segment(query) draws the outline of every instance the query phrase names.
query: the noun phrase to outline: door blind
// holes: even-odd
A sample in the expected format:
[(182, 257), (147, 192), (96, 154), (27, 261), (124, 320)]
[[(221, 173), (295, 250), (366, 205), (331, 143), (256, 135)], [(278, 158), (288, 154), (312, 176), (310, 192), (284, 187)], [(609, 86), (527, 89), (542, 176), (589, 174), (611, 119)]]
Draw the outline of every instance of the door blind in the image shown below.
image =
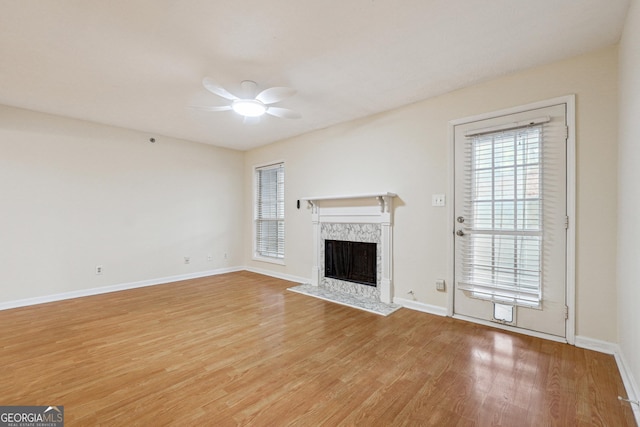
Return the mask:
[(255, 222), (256, 226), (256, 255), (263, 257), (274, 258), (280, 259), (284, 258), (284, 163), (279, 163), (273, 165), (262, 167), (256, 169), (256, 204), (255, 208), (256, 214)]
[(544, 197), (544, 124), (531, 124), (526, 126), (487, 132), (468, 136), (465, 146), (465, 156), (468, 168), (465, 199), (466, 212), (463, 221), (465, 237), (462, 242), (462, 276), (458, 282), (458, 287), (472, 297), (528, 307), (539, 307), (542, 300), (543, 239)]

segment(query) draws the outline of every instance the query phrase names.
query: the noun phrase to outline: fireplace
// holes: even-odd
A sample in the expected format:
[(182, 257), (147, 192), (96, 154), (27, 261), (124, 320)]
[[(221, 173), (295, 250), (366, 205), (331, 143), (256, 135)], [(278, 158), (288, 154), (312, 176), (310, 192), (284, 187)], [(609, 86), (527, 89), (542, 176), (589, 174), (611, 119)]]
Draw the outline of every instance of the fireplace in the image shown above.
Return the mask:
[[(392, 229), (393, 219), (392, 199), (397, 195), (389, 192), (368, 194), (303, 198), (308, 202), (312, 212), (313, 234), (313, 263), (311, 279), (311, 285), (333, 291), (391, 304), (393, 296), (392, 273)], [(341, 260), (343, 253), (354, 258), (347, 261)]]
[(376, 287), (377, 268), (376, 243), (347, 241), (339, 240), (325, 240), (325, 267), (324, 276), (330, 278)]

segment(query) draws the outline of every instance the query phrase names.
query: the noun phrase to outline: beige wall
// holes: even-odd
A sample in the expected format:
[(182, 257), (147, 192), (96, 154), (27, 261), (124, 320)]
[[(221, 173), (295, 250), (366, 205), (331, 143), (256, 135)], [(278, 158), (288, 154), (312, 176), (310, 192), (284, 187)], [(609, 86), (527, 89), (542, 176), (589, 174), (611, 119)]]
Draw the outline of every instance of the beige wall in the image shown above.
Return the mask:
[[(618, 326), (619, 344), (635, 382), (636, 401), (640, 396), (640, 334), (640, 223), (638, 219), (640, 208), (640, 141), (638, 137), (640, 130), (640, 3), (636, 0), (632, 0), (620, 48), (620, 138), (619, 161), (619, 188), (618, 219), (619, 223), (618, 244)], [(640, 409), (635, 405), (636, 419), (640, 421)]]
[[(205, 271), (243, 264), (243, 224), (237, 213), (243, 211), (243, 153), (159, 136), (155, 144), (150, 144), (148, 134), (6, 107), (0, 107), (0, 303)], [(104, 275), (97, 276), (94, 269), (97, 264), (104, 265)], [(192, 258), (191, 265), (183, 265), (184, 255)], [(213, 255), (212, 262), (207, 261), (207, 254)]]
[[(295, 201), (301, 197), (385, 191), (398, 192), (395, 213), (394, 296), (408, 299), (410, 289), (418, 302), (446, 308), (448, 295), (435, 291), (435, 279), (446, 278), (450, 285), (448, 209), (431, 207), (431, 194), (445, 193), (450, 204), (449, 148), (448, 121), (572, 93), (577, 94), (577, 335), (617, 343), (616, 249), (617, 219), (617, 49), (613, 48), (510, 75), (378, 115), (332, 127), (243, 153), (158, 136), (157, 144), (149, 144), (147, 134), (0, 106), (0, 236), (0, 281), (2, 302), (243, 265), (302, 278), (311, 277), (311, 215), (304, 205), (297, 211)], [(284, 159), (287, 177), (287, 257), (285, 267), (252, 260), (252, 165)], [(635, 97), (625, 97), (630, 113), (625, 113), (627, 126), (637, 114)], [(619, 271), (627, 277), (637, 278), (636, 262), (626, 262)], [(621, 71), (628, 87), (634, 88), (633, 63)], [(637, 158), (638, 151), (628, 140), (620, 159)], [(622, 328), (627, 343), (637, 351), (638, 339)], [(638, 34), (631, 32), (626, 52), (632, 51)], [(635, 180), (637, 172), (628, 164), (622, 172)], [(96, 277), (94, 270), (96, 264), (104, 265), (105, 274)], [(622, 301), (633, 293), (621, 283)], [(635, 311), (627, 306), (623, 320), (629, 320)], [(192, 256), (192, 265), (183, 265), (182, 257)], [(620, 218), (628, 225), (633, 221), (624, 215)]]
[(408, 291), (412, 290), (420, 303), (446, 307), (448, 295), (435, 291), (435, 279), (445, 278), (451, 283), (451, 270), (447, 264), (449, 241), (447, 208), (431, 207), (431, 194), (445, 193), (449, 203), (452, 195), (448, 194), (450, 182), (448, 121), (574, 93), (577, 104), (577, 268), (577, 335), (608, 341), (616, 342), (616, 231), (617, 101), (617, 48), (611, 48), (583, 56), (506, 76), (385, 113), (314, 132), (247, 152), (245, 158), (245, 203), (250, 206), (252, 199), (252, 165), (277, 160), (286, 161), (286, 267), (251, 260), (252, 243), (251, 210), (246, 211), (245, 256), (250, 267), (308, 279), (311, 271), (311, 221), (308, 209), (295, 209), (295, 201), (301, 197), (389, 191), (399, 194), (395, 211), (394, 242), (394, 275), (395, 297), (410, 298)]

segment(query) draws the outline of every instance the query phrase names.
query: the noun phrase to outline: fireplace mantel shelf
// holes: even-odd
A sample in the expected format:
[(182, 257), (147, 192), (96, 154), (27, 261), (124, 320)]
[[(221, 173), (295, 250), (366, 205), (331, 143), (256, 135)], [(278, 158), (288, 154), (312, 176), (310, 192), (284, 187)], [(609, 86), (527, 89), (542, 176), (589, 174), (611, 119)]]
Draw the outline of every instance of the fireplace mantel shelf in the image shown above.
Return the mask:
[(318, 203), (330, 201), (339, 201), (363, 199), (376, 199), (381, 208), (382, 212), (389, 211), (392, 198), (397, 196), (397, 193), (385, 192), (379, 193), (352, 194), (333, 196), (307, 197), (300, 199), (306, 201), (314, 211), (317, 211)]
[(388, 211), (391, 204), (391, 198), (396, 197), (396, 193), (385, 192), (385, 193), (350, 194), (344, 194), (340, 196), (331, 196), (309, 197), (304, 197), (299, 200), (305, 200), (314, 211), (316, 210), (319, 202), (328, 201), (348, 200), (365, 199), (377, 199), (383, 212)]
[(344, 195), (332, 196), (310, 197), (305, 197), (301, 199), (312, 203), (318, 201), (340, 200), (357, 199), (369, 198), (388, 197), (396, 197), (397, 194), (389, 192), (383, 192), (381, 193), (372, 193), (364, 194)]

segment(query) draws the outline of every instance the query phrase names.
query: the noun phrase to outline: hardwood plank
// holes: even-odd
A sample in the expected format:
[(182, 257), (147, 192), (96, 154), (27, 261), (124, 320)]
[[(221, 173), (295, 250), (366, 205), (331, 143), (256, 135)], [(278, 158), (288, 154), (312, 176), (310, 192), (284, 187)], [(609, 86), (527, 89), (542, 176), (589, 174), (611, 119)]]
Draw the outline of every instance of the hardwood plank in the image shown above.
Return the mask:
[(241, 272), (10, 310), (0, 312), (1, 405), (64, 405), (68, 425), (277, 425), (432, 425), (443, 426), (635, 425), (631, 409), (616, 399), (625, 392), (612, 356), (460, 321), (402, 309), (387, 318), (286, 291), (292, 283), (247, 272)]

